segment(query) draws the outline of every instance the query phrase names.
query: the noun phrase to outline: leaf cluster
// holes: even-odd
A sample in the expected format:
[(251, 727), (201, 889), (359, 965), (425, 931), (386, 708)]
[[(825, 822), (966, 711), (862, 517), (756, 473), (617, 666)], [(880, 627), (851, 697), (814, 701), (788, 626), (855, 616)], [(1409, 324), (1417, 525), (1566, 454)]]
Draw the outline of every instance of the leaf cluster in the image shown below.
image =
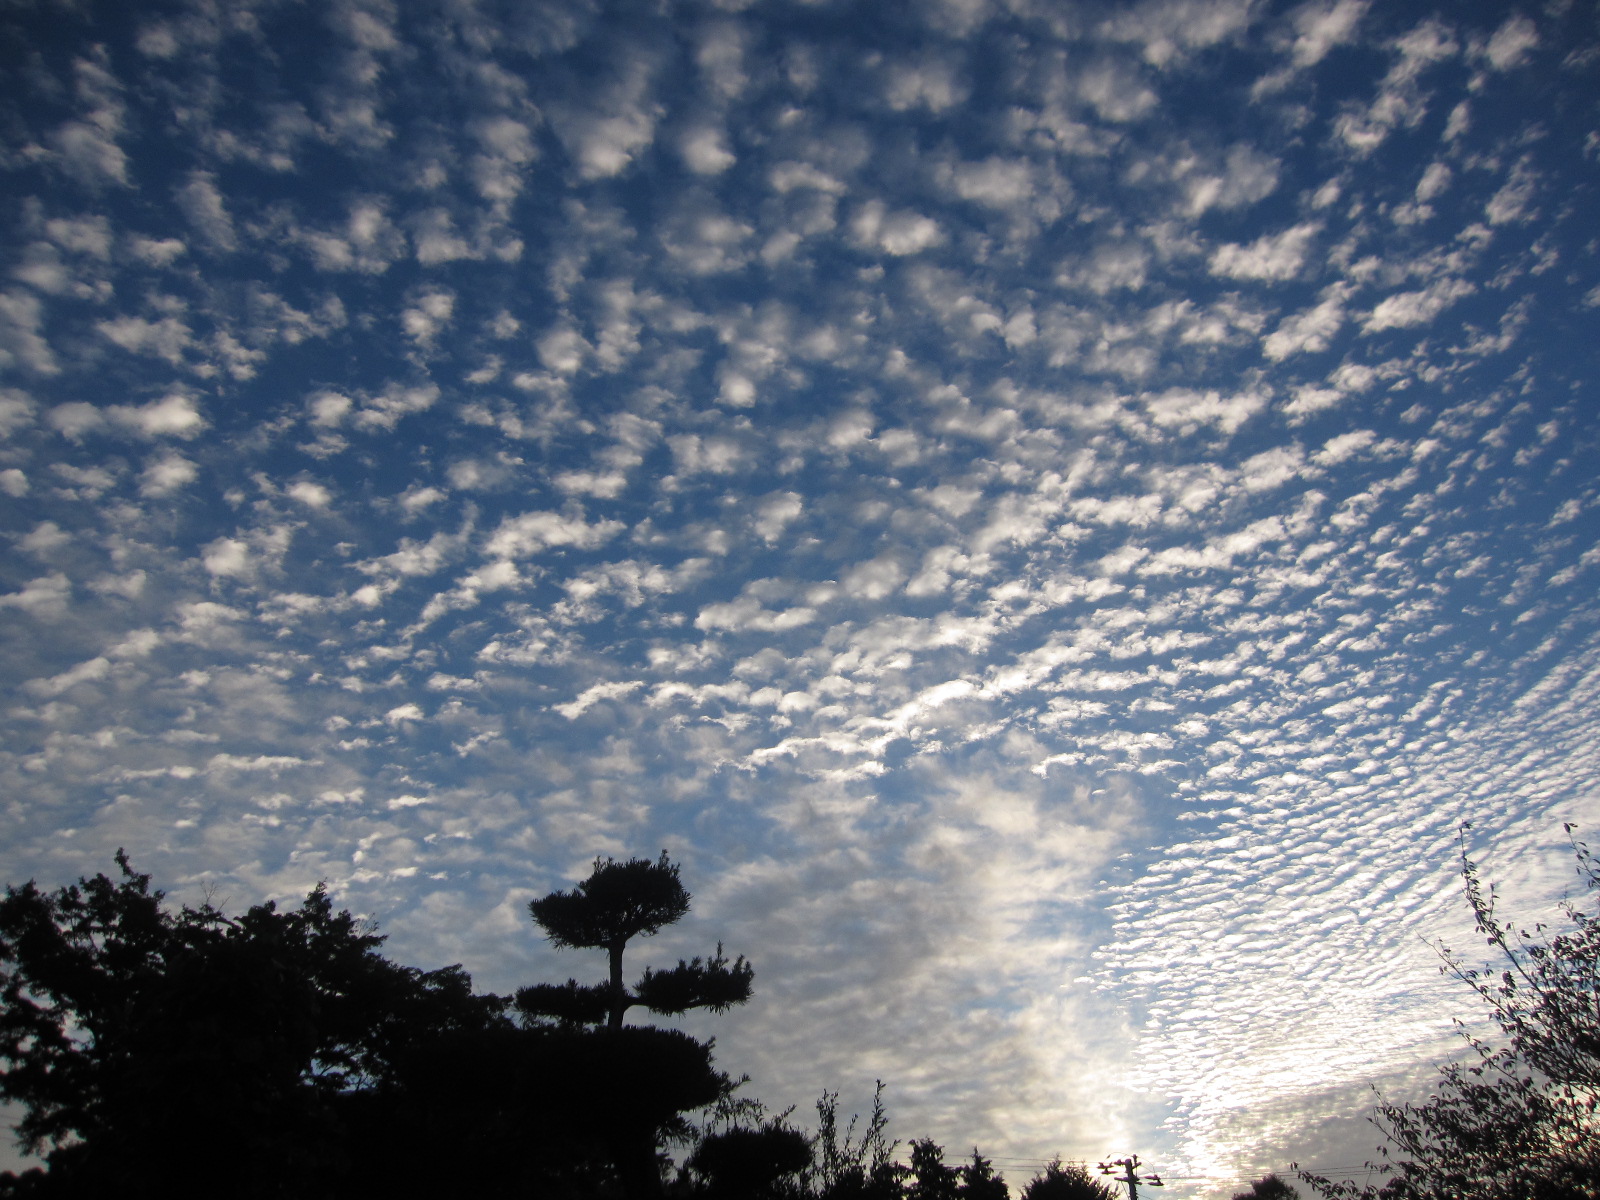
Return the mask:
[(605, 948), (621, 944), (636, 936), (652, 934), (684, 917), (690, 907), (690, 896), (679, 878), (680, 869), (663, 851), (657, 862), (633, 857), (623, 862), (597, 858), (590, 876), (570, 891), (557, 891), (529, 903), (530, 914), (556, 947)]

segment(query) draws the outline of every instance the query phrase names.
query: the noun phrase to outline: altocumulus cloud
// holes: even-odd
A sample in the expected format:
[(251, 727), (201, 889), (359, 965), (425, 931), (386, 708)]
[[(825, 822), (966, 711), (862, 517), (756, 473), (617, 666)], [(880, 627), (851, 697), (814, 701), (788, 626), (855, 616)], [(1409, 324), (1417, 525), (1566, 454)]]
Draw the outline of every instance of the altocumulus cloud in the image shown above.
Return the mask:
[(344, 905), (382, 917), (402, 961), (464, 962), (489, 989), (571, 974), (525, 920), (523, 901), (582, 875), (594, 855), (672, 852), (698, 896), (693, 921), (664, 934), (659, 957), (703, 952), (707, 929), (756, 960), (758, 1001), (715, 1022), (721, 1059), (779, 1108), (836, 1087), (857, 1108), (885, 1078), (896, 1130), (1029, 1163), (1134, 1150), (1197, 1196), (1287, 1163), (1340, 1164), (1373, 1079), (1404, 1095), (1454, 1046), (1448, 1021), (1471, 1007), (1439, 982), (1424, 937), (1462, 930), (1450, 874), (1456, 822), (1471, 816), (1494, 872), (1534, 915), (1560, 894), (1559, 821), (1593, 826), (1597, 702), (1595, 309), (1593, 8), (1152, 2), (1072, 10), (1044, 4), (694, 5), (347, 3), (312, 12), (182, 1), (155, 13), (33, 0), (2, 19), (21, 68), (6, 75), (8, 228), (0, 293), (0, 628), (4, 677), (0, 866), (51, 883), (104, 867), (118, 845), (180, 896), (292, 897), (325, 878)]

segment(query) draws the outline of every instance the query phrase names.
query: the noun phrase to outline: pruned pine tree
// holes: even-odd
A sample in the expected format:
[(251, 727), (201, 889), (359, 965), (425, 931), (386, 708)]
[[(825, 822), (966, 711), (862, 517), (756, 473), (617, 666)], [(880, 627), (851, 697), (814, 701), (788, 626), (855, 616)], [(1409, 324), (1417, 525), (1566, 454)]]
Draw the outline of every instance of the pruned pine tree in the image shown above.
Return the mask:
[(805, 1171), (813, 1162), (810, 1140), (780, 1117), (754, 1126), (737, 1126), (704, 1135), (686, 1165), (701, 1182), (700, 1194), (712, 1200), (761, 1200), (786, 1194), (779, 1186)]
[(700, 1007), (719, 1012), (750, 999), (754, 969), (741, 956), (729, 963), (720, 942), (710, 959), (695, 957), (666, 970), (647, 969), (631, 991), (624, 983), (623, 953), (632, 938), (651, 935), (681, 919), (690, 909), (690, 895), (679, 878), (680, 869), (663, 851), (657, 862), (634, 857), (624, 862), (597, 858), (589, 877), (568, 891), (556, 891), (529, 904), (530, 915), (557, 948), (602, 948), (608, 955), (609, 975), (606, 982), (587, 986), (572, 979), (561, 985), (541, 984), (521, 989), (516, 996), (517, 1007), (526, 1014), (578, 1025), (604, 1025), (612, 1030), (621, 1028), (626, 1010), (637, 1005), (661, 1015), (675, 1015)]
[[(697, 1042), (678, 1031), (623, 1024), (626, 1012), (635, 1005), (664, 1016), (701, 1008), (720, 1011), (750, 999), (754, 971), (742, 956), (730, 963), (719, 944), (710, 959), (696, 957), (664, 970), (647, 969), (631, 990), (624, 982), (623, 955), (631, 939), (649, 936), (681, 919), (690, 909), (690, 895), (679, 878), (679, 870), (664, 850), (658, 860), (597, 858), (588, 877), (569, 890), (558, 890), (529, 904), (530, 914), (556, 947), (605, 950), (609, 968), (607, 981), (586, 985), (572, 979), (561, 985), (540, 984), (520, 989), (514, 1000), (519, 1011), (532, 1022), (555, 1019), (592, 1063), (595, 1077), (613, 1084), (614, 1104), (603, 1132), (609, 1158), (615, 1165), (624, 1195), (646, 1198), (661, 1194), (662, 1149), (667, 1141), (691, 1133), (683, 1114), (716, 1103), (736, 1085), (711, 1067), (710, 1044)], [(708, 1170), (739, 1171), (740, 1146), (709, 1150)], [(630, 1106), (630, 1098), (648, 1094), (667, 1099), (666, 1103)], [(691, 1066), (680, 1061), (687, 1046), (698, 1049), (702, 1059)]]

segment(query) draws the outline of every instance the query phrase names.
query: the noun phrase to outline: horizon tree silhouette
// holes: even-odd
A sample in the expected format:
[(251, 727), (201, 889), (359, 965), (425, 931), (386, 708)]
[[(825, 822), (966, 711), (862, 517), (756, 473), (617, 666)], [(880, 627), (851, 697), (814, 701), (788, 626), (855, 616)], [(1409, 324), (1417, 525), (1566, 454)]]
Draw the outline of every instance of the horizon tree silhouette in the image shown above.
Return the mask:
[(239, 1197), (336, 1194), (347, 1185), (361, 1141), (353, 1132), (369, 1102), (403, 1090), (404, 1063), (417, 1044), (511, 1026), (500, 997), (473, 995), (470, 976), (458, 965), (428, 972), (391, 962), (379, 950), (385, 939), (347, 911), (337, 911), (320, 884), (297, 907), (281, 909), (269, 901), (232, 917), (209, 903), (173, 912), (119, 849), (120, 882), (99, 874), (47, 894), (33, 882), (6, 888), (0, 904), (0, 1097), (21, 1107), (17, 1141), (46, 1166), (0, 1177), (0, 1195), (139, 1197), (209, 1191)]
[(653, 1197), (662, 1194), (661, 1149), (666, 1138), (690, 1132), (682, 1114), (710, 1105), (730, 1093), (736, 1084), (711, 1066), (710, 1046), (679, 1031), (623, 1024), (626, 1011), (636, 1006), (664, 1016), (701, 1008), (719, 1012), (750, 999), (754, 969), (740, 956), (730, 964), (719, 941), (714, 956), (679, 961), (676, 967), (658, 971), (648, 967), (631, 990), (624, 984), (623, 955), (631, 939), (649, 936), (681, 919), (689, 911), (691, 896), (680, 880), (679, 868), (663, 849), (659, 860), (596, 858), (590, 875), (570, 890), (558, 890), (528, 904), (530, 915), (557, 948), (601, 949), (607, 953), (608, 979), (600, 984), (537, 984), (517, 990), (514, 1004), (528, 1021), (556, 1020), (593, 1068), (588, 1078), (601, 1092), (596, 1112), (624, 1191), (630, 1196)]
[(1301, 1200), (1299, 1191), (1280, 1177), (1274, 1172), (1252, 1182), (1248, 1190), (1235, 1192), (1230, 1200)]
[(944, 1162), (942, 1147), (930, 1138), (913, 1140), (903, 1188), (904, 1200), (1008, 1200), (1009, 1192), (1003, 1177), (995, 1172), (991, 1161), (983, 1157), (974, 1146), (970, 1163), (952, 1167)]
[(1118, 1194), (1115, 1188), (1093, 1173), (1083, 1163), (1064, 1163), (1059, 1156), (1045, 1166), (1042, 1173), (1034, 1176), (1022, 1191), (1023, 1200), (1117, 1200)]
[(750, 999), (754, 970), (741, 955), (730, 965), (719, 940), (715, 954), (707, 960), (697, 956), (661, 972), (648, 967), (631, 992), (623, 982), (623, 954), (631, 938), (651, 935), (681, 919), (689, 911), (691, 896), (680, 880), (680, 869), (663, 849), (659, 860), (596, 858), (590, 876), (568, 891), (555, 891), (528, 904), (530, 914), (556, 948), (593, 948), (606, 950), (610, 975), (604, 984), (584, 985), (572, 979), (561, 985), (539, 984), (517, 990), (515, 1004), (525, 1014), (581, 1025), (605, 1025), (609, 1030), (621, 1029), (626, 1010), (638, 1005), (660, 1015), (676, 1015), (699, 1007), (719, 1012)]

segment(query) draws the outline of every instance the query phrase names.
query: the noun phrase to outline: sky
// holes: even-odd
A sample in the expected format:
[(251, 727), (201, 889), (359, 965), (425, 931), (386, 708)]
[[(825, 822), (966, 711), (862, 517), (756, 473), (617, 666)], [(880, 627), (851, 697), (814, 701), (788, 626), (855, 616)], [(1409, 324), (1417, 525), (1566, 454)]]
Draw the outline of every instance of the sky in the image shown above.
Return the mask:
[(737, 1013), (684, 1019), (763, 1102), (806, 1119), (824, 1088), (859, 1112), (882, 1078), (893, 1136), (984, 1148), (1018, 1185), (1045, 1159), (1140, 1154), (1177, 1199), (1217, 1196), (1290, 1161), (1346, 1173), (1371, 1153), (1370, 1087), (1421, 1095), (1475, 1001), (1439, 971), (1438, 940), (1471, 951), (1457, 829), (1518, 914), (1546, 913), (1574, 879), (1561, 823), (1594, 830), (1600, 760), (1596, 341), (1600, 291), (1600, 9), (1593, 3), (845, 0), (10, 1), (0, 8), (0, 375), (0, 879), (54, 886), (110, 866), (119, 846), (178, 901), (292, 901), (325, 879), (341, 905), (378, 919), (399, 962), (465, 965), (485, 990), (603, 973), (598, 956), (548, 947), (525, 902), (583, 877), (596, 856), (672, 855), (696, 901), (683, 923), (630, 950), (631, 972), (724, 945), (754, 962), (756, 998)]

